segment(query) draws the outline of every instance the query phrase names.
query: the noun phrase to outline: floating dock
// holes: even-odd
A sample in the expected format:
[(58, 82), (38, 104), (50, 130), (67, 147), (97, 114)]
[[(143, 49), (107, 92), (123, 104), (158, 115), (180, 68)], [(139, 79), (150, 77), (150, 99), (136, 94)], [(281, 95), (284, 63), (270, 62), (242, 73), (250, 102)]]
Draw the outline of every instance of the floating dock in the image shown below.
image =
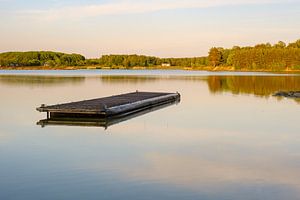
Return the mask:
[(144, 115), (148, 113), (162, 109), (176, 104), (179, 103), (179, 100), (175, 102), (168, 103), (139, 111), (131, 114), (123, 115), (118, 115), (106, 118), (84, 118), (64, 117), (60, 117), (45, 119), (41, 120), (37, 122), (37, 125), (40, 125), (41, 127), (50, 126), (73, 126), (94, 127), (103, 127), (106, 129), (111, 126), (131, 119)]
[(130, 93), (107, 97), (101, 98), (68, 103), (53, 105), (49, 106), (43, 105), (36, 110), (43, 112), (47, 112), (47, 119), (52, 118), (52, 119), (59, 118), (97, 118), (107, 118), (115, 116), (121, 117), (152, 108), (166, 104), (180, 101), (180, 93), (170, 93), (148, 92), (140, 92), (136, 92)]

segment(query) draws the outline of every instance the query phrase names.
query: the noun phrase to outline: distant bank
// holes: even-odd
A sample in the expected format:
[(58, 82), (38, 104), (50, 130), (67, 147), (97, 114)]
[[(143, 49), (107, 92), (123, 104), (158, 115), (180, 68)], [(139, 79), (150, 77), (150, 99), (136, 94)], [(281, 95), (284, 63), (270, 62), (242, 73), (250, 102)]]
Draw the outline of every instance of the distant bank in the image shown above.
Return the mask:
[(51, 71), (60, 70), (98, 70), (96, 69), (103, 70), (178, 70), (197, 71), (201, 71), (222, 72), (226, 72), (224, 71), (231, 72), (264, 72), (283, 73), (300, 74), (300, 70), (296, 69), (276, 70), (266, 70), (268, 69), (260, 70), (238, 69), (238, 70), (231, 67), (224, 66), (220, 67), (221, 66), (215, 67), (211, 66), (199, 67), (189, 68), (191, 67), (183, 67), (173, 66), (168, 68), (159, 66), (149, 67), (136, 67), (128, 68), (120, 66), (111, 68), (106, 67), (94, 66), (71, 66), (49, 67), (39, 66), (41, 67), (35, 66), (29, 66), (31, 67), (25, 66), (27, 67), (0, 67), (0, 70), (53, 70)]
[(15, 52), (6, 52), (0, 54), (0, 69), (37, 70), (59, 70), (63, 69), (67, 70), (82, 69), (172, 69), (195, 70), (222, 71), (255, 71), (300, 72), (300, 40), (287, 44), (281, 41), (273, 45), (269, 43), (256, 45), (252, 47), (242, 47), (236, 46), (230, 49), (225, 49), (221, 47), (214, 47), (209, 50), (208, 56), (187, 58), (160, 58), (152, 56), (136, 55), (104, 55), (99, 58), (87, 59), (83, 56), (79, 54), (69, 54), (57, 52), (45, 51)]

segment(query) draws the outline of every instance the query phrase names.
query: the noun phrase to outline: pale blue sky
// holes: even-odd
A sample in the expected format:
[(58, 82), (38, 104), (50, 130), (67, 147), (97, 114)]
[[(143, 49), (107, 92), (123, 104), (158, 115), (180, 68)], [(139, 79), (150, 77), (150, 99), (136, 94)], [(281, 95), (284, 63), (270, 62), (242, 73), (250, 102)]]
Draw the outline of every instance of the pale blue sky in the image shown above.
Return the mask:
[(207, 55), (209, 48), (213, 46), (221, 46), (229, 48), (235, 45), (242, 46), (265, 42), (275, 43), (280, 40), (290, 42), (300, 39), (300, 0), (162, 0), (42, 0), (0, 0), (0, 21), (1, 27), (0, 36), (0, 52), (11, 51), (48, 50), (82, 54), (88, 57), (98, 57), (103, 54), (141, 54), (165, 57), (179, 57)]

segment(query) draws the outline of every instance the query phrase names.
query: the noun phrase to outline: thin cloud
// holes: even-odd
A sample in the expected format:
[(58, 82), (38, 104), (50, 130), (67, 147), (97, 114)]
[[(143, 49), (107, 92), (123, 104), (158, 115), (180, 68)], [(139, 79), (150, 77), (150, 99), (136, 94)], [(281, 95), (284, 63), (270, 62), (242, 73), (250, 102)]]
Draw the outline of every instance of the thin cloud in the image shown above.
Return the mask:
[(178, 0), (163, 0), (141, 1), (128, 0), (126, 1), (115, 1), (114, 3), (98, 4), (75, 6), (44, 10), (30, 10), (19, 12), (19, 14), (23, 15), (41, 17), (44, 19), (48, 19), (53, 20), (53, 19), (72, 18), (77, 18), (92, 17), (104, 15), (114, 15), (131, 14), (148, 13), (165, 10), (183, 9), (196, 8), (202, 8), (223, 6), (230, 5), (260, 4), (271, 3), (276, 3), (281, 1), (279, 0), (184, 0), (186, 1)]

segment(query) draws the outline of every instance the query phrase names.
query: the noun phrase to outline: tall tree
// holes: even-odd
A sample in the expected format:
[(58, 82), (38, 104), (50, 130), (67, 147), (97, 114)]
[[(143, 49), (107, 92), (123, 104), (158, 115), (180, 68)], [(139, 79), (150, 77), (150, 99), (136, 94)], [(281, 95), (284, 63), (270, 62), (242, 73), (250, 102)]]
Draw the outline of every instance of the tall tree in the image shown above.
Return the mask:
[(218, 48), (214, 47), (210, 49), (208, 58), (211, 65), (215, 67), (219, 65), (221, 61), (222, 56), (221, 52)]

